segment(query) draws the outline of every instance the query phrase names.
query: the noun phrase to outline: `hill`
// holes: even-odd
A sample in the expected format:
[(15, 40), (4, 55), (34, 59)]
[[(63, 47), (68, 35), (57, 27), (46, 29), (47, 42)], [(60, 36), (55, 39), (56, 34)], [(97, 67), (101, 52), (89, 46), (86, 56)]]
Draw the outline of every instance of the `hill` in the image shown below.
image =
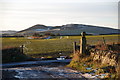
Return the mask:
[(68, 24), (60, 26), (47, 26), (39, 24), (35, 25), (31, 27), (24, 30), (18, 32), (17, 34), (32, 35), (30, 34), (37, 33), (43, 33), (50, 32), (54, 34), (67, 35), (80, 35), (80, 33), (84, 31), (88, 34), (96, 35), (105, 34), (118, 34), (119, 32), (119, 30), (117, 29), (110, 28), (106, 27), (96, 26), (91, 25), (79, 24)]
[(2, 30), (4, 31), (0, 31), (0, 37), (7, 36), (14, 35), (18, 32), (17, 31), (11, 30)]

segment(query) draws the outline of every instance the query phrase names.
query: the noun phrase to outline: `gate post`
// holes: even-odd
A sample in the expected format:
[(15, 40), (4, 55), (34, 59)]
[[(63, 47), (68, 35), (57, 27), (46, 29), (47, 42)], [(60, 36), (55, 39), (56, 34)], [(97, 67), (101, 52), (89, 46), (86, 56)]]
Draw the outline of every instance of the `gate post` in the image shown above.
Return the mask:
[(86, 39), (85, 34), (87, 33), (83, 32), (81, 34), (82, 36), (80, 42), (80, 54), (85, 54), (86, 56)]
[(24, 45), (21, 45), (20, 48), (21, 53), (23, 54), (24, 52)]
[(73, 53), (76, 53), (76, 42), (73, 42)]

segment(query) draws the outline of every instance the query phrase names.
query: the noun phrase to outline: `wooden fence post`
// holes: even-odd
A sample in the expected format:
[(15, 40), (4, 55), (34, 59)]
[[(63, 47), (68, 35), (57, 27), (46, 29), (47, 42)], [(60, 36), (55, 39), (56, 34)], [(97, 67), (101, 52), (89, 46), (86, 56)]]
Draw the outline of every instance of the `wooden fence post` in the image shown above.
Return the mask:
[(105, 46), (108, 51), (109, 49), (103, 36), (103, 43)]
[(21, 45), (20, 48), (22, 55), (24, 52), (24, 48), (23, 50), (24, 46), (25, 45)]
[(73, 42), (73, 53), (76, 53), (76, 42)]
[(103, 36), (103, 42), (106, 47), (106, 42)]
[(80, 42), (80, 54), (86, 54), (86, 39), (85, 34), (87, 33), (83, 32), (81, 34), (82, 36)]

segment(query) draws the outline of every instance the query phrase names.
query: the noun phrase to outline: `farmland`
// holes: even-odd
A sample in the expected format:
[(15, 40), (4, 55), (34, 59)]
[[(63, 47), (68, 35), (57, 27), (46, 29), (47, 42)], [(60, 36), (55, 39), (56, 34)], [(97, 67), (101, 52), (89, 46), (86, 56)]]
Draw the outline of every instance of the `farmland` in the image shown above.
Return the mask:
[[(29, 55), (33, 57), (38, 57), (38, 58), (43, 56), (46, 57), (56, 57), (61, 56), (57, 53), (64, 53), (60, 55), (69, 55), (71, 54), (73, 49), (72, 42), (74, 41), (78, 42), (76, 43), (79, 44), (79, 39), (80, 41), (81, 36), (62, 36), (61, 40), (59, 37), (58, 37), (51, 39), (34, 39), (18, 38), (2, 38), (2, 48), (5, 49), (3, 48), (14, 47), (18, 47), (24, 44), (25, 45), (24, 52), (27, 55)], [(97, 44), (101, 42), (103, 42), (103, 36), (106, 42), (107, 43), (111, 43), (116, 42), (114, 43), (118, 42), (118, 38), (120, 35), (99, 35), (95, 36), (86, 36), (87, 40), (87, 44)]]

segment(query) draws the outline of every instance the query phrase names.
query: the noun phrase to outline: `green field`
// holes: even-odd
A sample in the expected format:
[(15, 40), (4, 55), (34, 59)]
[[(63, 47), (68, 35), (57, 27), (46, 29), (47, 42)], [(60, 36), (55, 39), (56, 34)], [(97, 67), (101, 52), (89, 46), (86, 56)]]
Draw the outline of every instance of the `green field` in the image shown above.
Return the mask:
[[(64, 53), (61, 55), (69, 55), (71, 54), (73, 49), (72, 42), (74, 41), (78, 42), (76, 43), (79, 44), (79, 39), (80, 41), (81, 36), (72, 36), (66, 37), (68, 36), (62, 36), (62, 39), (59, 39), (59, 37), (47, 40), (45, 39), (34, 39), (18, 38), (2, 38), (2, 47), (3, 49), (9, 47), (17, 47), (23, 44), (25, 44), (26, 48), (24, 48), (24, 52), (26, 55), (30, 55), (34, 57), (40, 57), (44, 56), (48, 57), (52, 57), (61, 56), (57, 53)], [(86, 36), (87, 40), (87, 44), (97, 44), (101, 42), (103, 42), (103, 36), (104, 38), (107, 44), (108, 43), (118, 42), (118, 38), (120, 35), (98, 35), (100, 36), (96, 35), (98, 36)]]

